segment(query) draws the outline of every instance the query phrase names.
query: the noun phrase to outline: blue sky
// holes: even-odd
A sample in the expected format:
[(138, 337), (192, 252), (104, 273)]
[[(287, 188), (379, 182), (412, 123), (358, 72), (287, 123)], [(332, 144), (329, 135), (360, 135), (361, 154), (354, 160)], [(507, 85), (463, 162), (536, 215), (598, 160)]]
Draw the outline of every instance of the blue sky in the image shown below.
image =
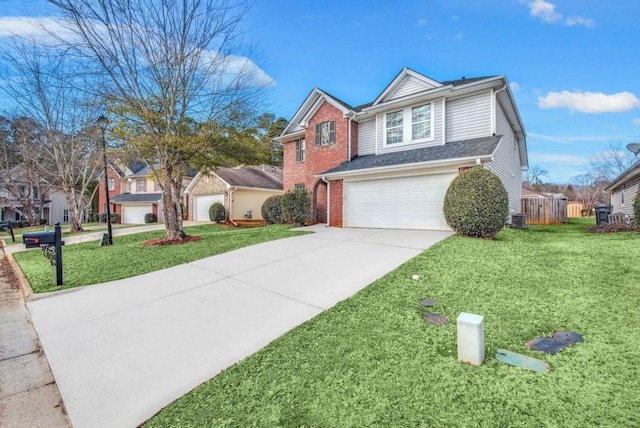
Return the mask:
[[(565, 182), (584, 171), (591, 156), (609, 149), (609, 143), (640, 142), (640, 60), (638, 54), (640, 39), (640, 1), (565, 0), (493, 0), (471, 1), (454, 0), (408, 1), (308, 1), (256, 0), (244, 24), (245, 36), (252, 46), (250, 58), (270, 85), (267, 91), (268, 108), (279, 116), (290, 118), (313, 87), (318, 87), (353, 105), (372, 101), (403, 67), (407, 66), (436, 80), (493, 75), (506, 75), (510, 82), (526, 129), (530, 165), (537, 165), (549, 171), (548, 179), (553, 182)], [(8, 16), (48, 16), (40, 2), (0, 2), (0, 38), (12, 22)]]

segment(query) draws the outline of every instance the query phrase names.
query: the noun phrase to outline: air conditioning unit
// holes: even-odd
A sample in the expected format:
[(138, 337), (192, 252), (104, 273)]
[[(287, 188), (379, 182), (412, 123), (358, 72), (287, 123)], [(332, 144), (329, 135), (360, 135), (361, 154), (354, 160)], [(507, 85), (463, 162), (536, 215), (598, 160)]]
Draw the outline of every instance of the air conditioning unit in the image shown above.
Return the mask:
[(524, 214), (512, 214), (511, 219), (511, 227), (516, 228), (522, 229), (526, 229), (526, 215)]

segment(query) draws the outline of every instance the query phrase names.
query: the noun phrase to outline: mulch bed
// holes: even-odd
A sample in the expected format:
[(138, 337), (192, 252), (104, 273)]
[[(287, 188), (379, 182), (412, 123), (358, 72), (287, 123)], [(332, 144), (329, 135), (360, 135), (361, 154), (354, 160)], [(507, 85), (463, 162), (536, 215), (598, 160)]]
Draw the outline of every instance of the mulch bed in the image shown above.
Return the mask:
[(177, 245), (200, 241), (202, 236), (186, 236), (185, 238), (172, 240), (171, 239), (163, 238), (148, 240), (142, 243), (142, 246), (146, 246), (169, 245)]

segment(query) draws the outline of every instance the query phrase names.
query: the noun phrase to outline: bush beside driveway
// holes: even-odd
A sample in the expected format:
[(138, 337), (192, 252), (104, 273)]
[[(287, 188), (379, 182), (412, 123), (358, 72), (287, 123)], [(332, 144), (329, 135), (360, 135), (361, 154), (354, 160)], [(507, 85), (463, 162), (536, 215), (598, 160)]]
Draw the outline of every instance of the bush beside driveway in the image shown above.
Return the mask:
[[(640, 233), (586, 234), (587, 222), (578, 220), (563, 226), (535, 226), (525, 230), (503, 230), (495, 241), (454, 237), (440, 243), (396, 269), (346, 301), (317, 316), (173, 403), (146, 424), (152, 427), (187, 426), (553, 426), (640, 426), (640, 400), (635, 379), (640, 379), (640, 264)], [(478, 313), (485, 316), (486, 361), (482, 367), (473, 367), (457, 362), (455, 319), (460, 312)], [(585, 341), (553, 356), (525, 349), (524, 342), (565, 328), (582, 334)], [(543, 375), (499, 363), (493, 356), (499, 347), (547, 361), (554, 370)], [(442, 327), (425, 325), (419, 300), (427, 297), (438, 302), (432, 311), (444, 314), (452, 324)]]

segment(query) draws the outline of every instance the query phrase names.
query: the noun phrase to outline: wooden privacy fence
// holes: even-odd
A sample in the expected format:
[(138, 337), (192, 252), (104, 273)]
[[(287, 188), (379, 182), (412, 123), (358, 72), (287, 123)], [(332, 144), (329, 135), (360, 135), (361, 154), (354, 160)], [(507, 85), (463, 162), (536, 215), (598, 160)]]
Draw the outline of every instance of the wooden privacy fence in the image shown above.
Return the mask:
[(561, 224), (567, 222), (567, 200), (563, 198), (522, 198), (521, 203), (522, 214), (523, 212), (526, 216), (526, 220), (527, 224)]
[(567, 217), (572, 218), (578, 218), (582, 217), (582, 210), (584, 209), (584, 205), (581, 203), (568, 203), (567, 206)]

